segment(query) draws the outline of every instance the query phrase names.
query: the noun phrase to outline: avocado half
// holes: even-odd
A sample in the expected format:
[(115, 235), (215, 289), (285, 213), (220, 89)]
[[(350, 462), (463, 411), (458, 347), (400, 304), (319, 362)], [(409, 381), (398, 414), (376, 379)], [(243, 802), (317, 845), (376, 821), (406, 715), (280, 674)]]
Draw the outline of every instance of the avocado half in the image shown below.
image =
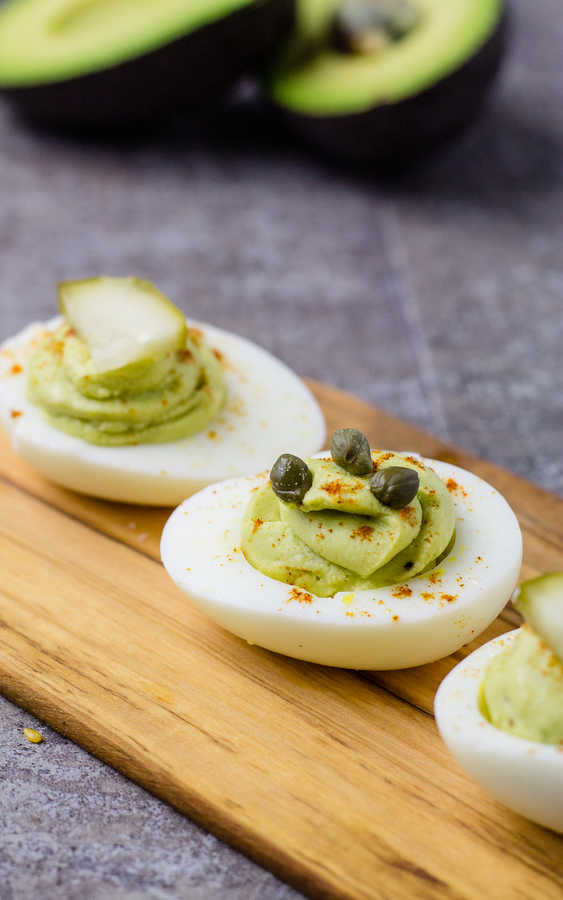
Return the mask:
[(295, 19), (295, 0), (10, 0), (0, 8), (0, 91), (25, 117), (48, 125), (129, 127), (144, 124), (187, 106), (202, 105), (211, 97), (220, 94), (242, 74), (263, 63), (274, 46), (291, 32)]
[(377, 162), (397, 167), (429, 151), (441, 141), (469, 124), (480, 111), (487, 91), (499, 69), (506, 45), (507, 29), (507, 10), (502, 0), (412, 0), (419, 14), (418, 22), (409, 33), (372, 54), (352, 54), (338, 50), (330, 33), (341, 0), (299, 0), (296, 31), (275, 65), (268, 82), (268, 91), (271, 101), (291, 127), (306, 140), (332, 156), (361, 163)]

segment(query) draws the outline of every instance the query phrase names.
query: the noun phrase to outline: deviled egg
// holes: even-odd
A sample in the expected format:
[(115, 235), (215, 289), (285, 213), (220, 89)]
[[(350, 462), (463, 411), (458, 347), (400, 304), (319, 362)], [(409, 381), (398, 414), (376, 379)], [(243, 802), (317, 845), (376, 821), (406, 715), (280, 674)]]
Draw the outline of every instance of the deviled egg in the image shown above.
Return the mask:
[(325, 427), (321, 410), (305, 384), (279, 360), (246, 339), (203, 323), (189, 320), (151, 284), (140, 279), (101, 277), (59, 285), (59, 305), (62, 315), (48, 322), (33, 324), (0, 346), (0, 422), (10, 435), (15, 451), (51, 480), (78, 491), (108, 499), (141, 504), (174, 505), (209, 483), (261, 469), (289, 443), (295, 453), (313, 453), (324, 443)]
[(523, 627), (492, 640), (463, 660), (442, 682), (435, 699), (435, 712), (438, 728), (445, 742), (462, 767), (476, 780), (508, 807), (542, 825), (563, 833), (563, 573), (552, 573), (525, 582), (515, 596), (514, 603), (527, 620)]
[(409, 453), (371, 450), (365, 437), (353, 429), (341, 429), (332, 437), (331, 452), (304, 459), (283, 453), (269, 472), (231, 480), (206, 488), (184, 502), (171, 516), (164, 529), (161, 546), (162, 561), (173, 579), (192, 601), (225, 628), (262, 647), (308, 661), (347, 668), (389, 669), (421, 665), (449, 654), (484, 630), (505, 605), (516, 583), (521, 565), (521, 534), (515, 515), (501, 495), (490, 485), (464, 469)]

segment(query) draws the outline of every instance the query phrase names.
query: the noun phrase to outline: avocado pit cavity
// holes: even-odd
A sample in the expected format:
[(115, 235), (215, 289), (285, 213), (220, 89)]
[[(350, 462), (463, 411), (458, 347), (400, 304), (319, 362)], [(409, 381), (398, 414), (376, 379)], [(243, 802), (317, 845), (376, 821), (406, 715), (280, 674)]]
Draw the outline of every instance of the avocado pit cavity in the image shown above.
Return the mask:
[(419, 8), (408, 0), (344, 0), (337, 9), (332, 23), (331, 40), (334, 48), (343, 53), (354, 55), (373, 55), (379, 53), (391, 44), (402, 39), (417, 27), (421, 18)]

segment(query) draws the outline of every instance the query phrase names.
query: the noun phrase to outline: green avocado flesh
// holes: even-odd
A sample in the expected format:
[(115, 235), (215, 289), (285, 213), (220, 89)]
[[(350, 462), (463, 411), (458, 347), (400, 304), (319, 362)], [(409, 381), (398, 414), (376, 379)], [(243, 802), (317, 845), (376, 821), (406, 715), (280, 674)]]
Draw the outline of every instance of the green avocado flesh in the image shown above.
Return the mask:
[(524, 625), (512, 642), (491, 660), (486, 670), (480, 693), (480, 707), (486, 718), (496, 727), (519, 737), (548, 744), (563, 744), (563, 663), (553, 653), (550, 648), (529, 625)]
[(281, 57), (270, 79), (269, 89), (273, 102), (295, 112), (315, 116), (339, 115), (362, 112), (382, 104), (393, 104), (425, 90), (458, 68), (482, 46), (500, 21), (503, 8), (502, 0), (412, 0), (420, 10), (420, 22), (409, 34), (373, 55), (356, 55), (339, 52), (330, 45), (328, 38), (334, 12), (340, 0), (300, 0), (298, 7), (298, 27), (296, 35)]
[(158, 48), (240, 9), (255, 4), (258, 0), (11, 0), (0, 8), (0, 87), (29, 86), (60, 81), (86, 74), (132, 59)]
[(217, 415), (225, 400), (225, 383), (222, 368), (212, 349), (202, 342), (199, 332), (188, 330), (184, 348), (153, 359), (139, 360), (119, 369), (95, 372), (87, 345), (66, 322), (53, 332), (46, 332), (39, 341), (30, 358), (28, 376), (28, 395), (31, 402), (39, 407), (49, 423), (59, 429), (93, 444), (113, 446), (173, 441), (200, 431)]
[(434, 566), (452, 544), (455, 524), (455, 512), (449, 492), (436, 473), (413, 457), (374, 451), (371, 456), (377, 469), (399, 465), (415, 469), (419, 476), (419, 490), (412, 502), (401, 509), (393, 509), (380, 503), (370, 491), (368, 478), (351, 475), (330, 459), (307, 459), (307, 464), (313, 476), (313, 484), (299, 505), (284, 502), (277, 497), (269, 483), (255, 493), (246, 510), (243, 521), (242, 548), (247, 560), (257, 569), (274, 579), (301, 587), (319, 596), (331, 596), (338, 591), (370, 589), (402, 582)]

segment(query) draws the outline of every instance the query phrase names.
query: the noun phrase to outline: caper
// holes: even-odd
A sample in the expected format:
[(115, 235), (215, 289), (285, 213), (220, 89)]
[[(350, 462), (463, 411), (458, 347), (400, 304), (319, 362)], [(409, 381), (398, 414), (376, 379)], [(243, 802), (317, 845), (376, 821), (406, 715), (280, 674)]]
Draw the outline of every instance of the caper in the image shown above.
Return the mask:
[(359, 430), (352, 428), (343, 428), (333, 432), (330, 448), (332, 459), (342, 468), (354, 475), (360, 476), (370, 474), (373, 470), (373, 466), (368, 439)]
[(278, 457), (271, 469), (270, 480), (274, 493), (282, 500), (286, 502), (300, 503), (312, 484), (313, 479), (312, 474), (305, 462), (295, 455), (284, 453)]
[(382, 503), (392, 508), (397, 509), (407, 506), (416, 496), (419, 485), (419, 477), (417, 472), (410, 468), (399, 466), (389, 466), (376, 472), (370, 480), (370, 488), (375, 497)]
[(332, 33), (332, 42), (337, 49), (345, 53), (360, 54), (374, 54), (390, 43), (401, 39), (414, 29), (420, 20), (420, 11), (410, 0), (344, 0), (337, 9), (333, 20)]

